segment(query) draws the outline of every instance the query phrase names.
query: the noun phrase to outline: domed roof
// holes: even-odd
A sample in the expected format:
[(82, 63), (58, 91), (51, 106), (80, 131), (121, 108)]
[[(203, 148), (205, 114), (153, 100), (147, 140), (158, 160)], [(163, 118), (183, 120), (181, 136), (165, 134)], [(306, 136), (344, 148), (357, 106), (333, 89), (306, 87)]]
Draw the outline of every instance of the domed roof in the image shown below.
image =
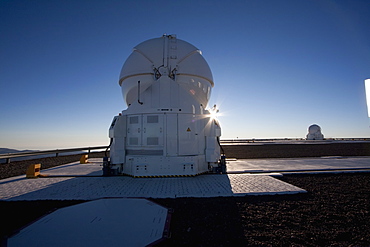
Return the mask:
[(159, 38), (156, 38), (145, 41), (136, 46), (130, 56), (128, 57), (121, 70), (119, 82), (121, 86), (125, 79), (135, 76), (146, 75), (156, 75), (156, 73), (170, 75), (174, 73), (177, 75), (187, 75), (196, 76), (205, 79), (210, 82), (213, 87), (213, 77), (210, 69), (207, 63), (201, 54), (199, 49), (187, 42), (176, 38), (174, 35), (165, 35)]
[(312, 124), (314, 125), (309, 126), (308, 130), (309, 134), (320, 133), (321, 133), (321, 127), (316, 124)]

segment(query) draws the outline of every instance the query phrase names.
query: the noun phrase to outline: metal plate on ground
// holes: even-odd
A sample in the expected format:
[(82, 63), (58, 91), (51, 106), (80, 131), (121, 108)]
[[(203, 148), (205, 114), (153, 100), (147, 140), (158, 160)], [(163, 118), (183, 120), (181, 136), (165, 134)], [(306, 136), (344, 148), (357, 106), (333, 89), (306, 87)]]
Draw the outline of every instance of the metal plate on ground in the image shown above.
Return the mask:
[(166, 231), (168, 210), (165, 208), (145, 199), (126, 199), (102, 199), (79, 204), (72, 206), (60, 209), (42, 218), (23, 229), (19, 233), (8, 239), (8, 246), (38, 246), (109, 246), (146, 246), (161, 239)]
[(231, 160), (227, 161), (227, 171), (232, 173), (243, 172), (266, 172), (303, 171), (311, 170), (314, 171), (324, 171), (322, 170), (330, 171), (334, 171), (340, 169), (357, 170), (361, 170), (370, 169), (370, 157), (344, 157), (336, 156), (334, 157), (308, 158), (291, 158), (269, 159), (239, 159)]
[(122, 176), (114, 177), (79, 177), (71, 178), (62, 177), (40, 178), (36, 179), (16, 178), (4, 180), (0, 180), (0, 199), (6, 200), (91, 200), (108, 197), (160, 198), (193, 197), (223, 197), (253, 195), (264, 195), (298, 193), (303, 193), (307, 191), (292, 185), (284, 182), (267, 175), (229, 174), (215, 174), (213, 175), (201, 175), (194, 177), (166, 178), (135, 178)]

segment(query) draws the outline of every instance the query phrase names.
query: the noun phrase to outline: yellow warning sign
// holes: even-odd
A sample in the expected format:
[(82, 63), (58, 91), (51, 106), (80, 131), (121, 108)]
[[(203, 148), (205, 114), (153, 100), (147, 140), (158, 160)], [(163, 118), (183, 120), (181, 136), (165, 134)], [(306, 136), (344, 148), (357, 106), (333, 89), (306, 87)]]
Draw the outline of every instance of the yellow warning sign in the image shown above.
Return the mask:
[(191, 130), (188, 126), (187, 131), (188, 132), (192, 131)]

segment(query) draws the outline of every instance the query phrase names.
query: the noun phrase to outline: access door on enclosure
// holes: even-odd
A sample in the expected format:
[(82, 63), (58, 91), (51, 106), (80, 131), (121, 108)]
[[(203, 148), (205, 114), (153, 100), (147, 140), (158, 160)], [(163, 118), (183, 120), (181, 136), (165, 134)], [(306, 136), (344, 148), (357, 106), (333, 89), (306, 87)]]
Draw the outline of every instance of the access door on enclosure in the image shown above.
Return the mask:
[(128, 116), (127, 121), (127, 146), (140, 147), (146, 147), (163, 146), (163, 115), (159, 114), (141, 114), (137, 115), (132, 115)]

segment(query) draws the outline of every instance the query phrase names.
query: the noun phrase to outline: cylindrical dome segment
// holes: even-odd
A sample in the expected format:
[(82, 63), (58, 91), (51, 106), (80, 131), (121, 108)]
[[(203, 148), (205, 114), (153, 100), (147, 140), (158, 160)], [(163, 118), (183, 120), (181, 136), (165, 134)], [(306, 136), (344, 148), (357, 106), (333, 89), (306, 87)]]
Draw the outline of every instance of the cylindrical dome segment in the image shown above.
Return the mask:
[(128, 106), (134, 101), (138, 93), (138, 81), (140, 81), (140, 92), (144, 91), (153, 83), (163, 76), (169, 77), (173, 81), (178, 83), (191, 93), (197, 93), (198, 101), (203, 104), (208, 102), (211, 89), (210, 88), (214, 86), (212, 73), (208, 64), (196, 47), (187, 42), (178, 39), (172, 35), (165, 35), (159, 38), (156, 38), (145, 41), (136, 46), (131, 54), (127, 59), (122, 68), (120, 75), (119, 83), (121, 86), (124, 99)]

